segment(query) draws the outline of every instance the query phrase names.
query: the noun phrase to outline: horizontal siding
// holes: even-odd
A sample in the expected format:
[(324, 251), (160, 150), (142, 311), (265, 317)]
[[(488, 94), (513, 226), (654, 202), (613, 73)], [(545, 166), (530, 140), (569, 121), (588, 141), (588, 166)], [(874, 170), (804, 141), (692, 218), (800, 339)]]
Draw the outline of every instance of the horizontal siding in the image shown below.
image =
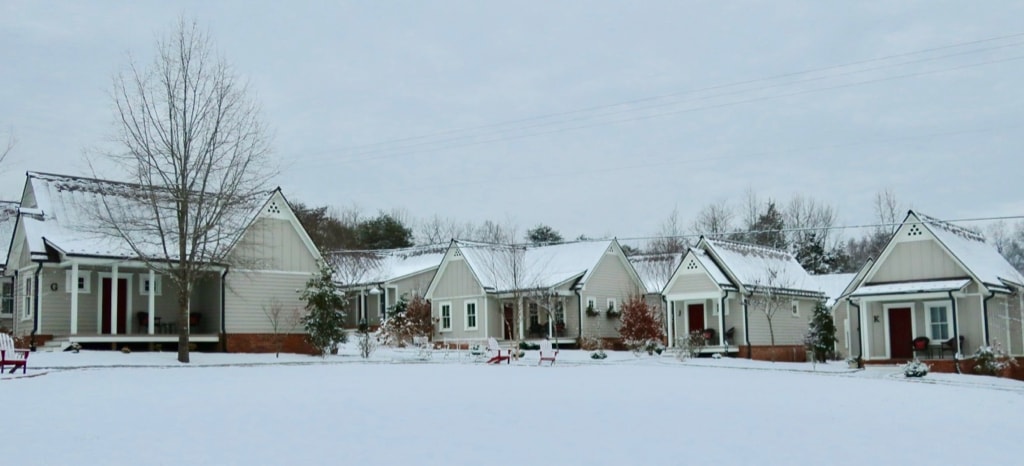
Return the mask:
[(809, 320), (815, 305), (814, 300), (797, 300), (800, 315), (794, 316), (791, 310), (791, 300), (787, 299), (781, 308), (777, 310), (771, 320), (771, 329), (769, 329), (769, 320), (762, 306), (758, 306), (755, 299), (748, 307), (749, 335), (751, 345), (771, 345), (771, 333), (774, 332), (774, 345), (801, 345), (809, 324)]
[[(304, 314), (305, 303), (300, 299), (301, 290), (305, 289), (306, 282), (312, 275), (271, 272), (249, 272), (236, 271), (228, 274), (225, 295), (225, 325), (227, 333), (269, 333), (273, 331), (271, 320), (266, 314), (274, 303), (280, 305), (290, 315), (295, 313)], [(288, 319), (287, 326), (297, 330), (302, 327), (292, 319)]]
[(719, 288), (709, 276), (701, 270), (695, 271), (687, 271), (684, 274), (681, 269), (676, 277), (672, 287), (666, 294), (679, 294), (692, 293), (713, 292), (718, 291)]
[(907, 241), (894, 244), (891, 252), (885, 259), (871, 279), (871, 283), (936, 279), (956, 277), (963, 277), (968, 275), (941, 247), (935, 240), (924, 240), (922, 241)]

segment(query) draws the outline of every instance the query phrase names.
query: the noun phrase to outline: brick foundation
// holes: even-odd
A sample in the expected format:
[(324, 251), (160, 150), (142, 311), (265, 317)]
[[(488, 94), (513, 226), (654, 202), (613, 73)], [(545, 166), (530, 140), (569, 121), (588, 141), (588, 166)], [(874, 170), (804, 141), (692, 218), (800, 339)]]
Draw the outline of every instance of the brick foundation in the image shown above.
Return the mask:
[[(271, 334), (228, 334), (223, 337), (227, 352), (238, 353), (273, 353), (277, 351), (275, 335)], [(276, 336), (281, 339), (281, 352), (316, 355), (320, 353), (306, 341), (306, 334), (288, 334)]]
[(749, 353), (750, 359), (767, 361), (782, 362), (806, 362), (806, 349), (801, 345), (778, 345), (774, 346), (751, 346), (749, 351), (747, 346), (739, 346), (738, 358), (748, 358)]
[[(930, 371), (936, 373), (956, 373), (956, 362), (952, 359), (926, 359), (921, 361), (930, 365)], [(1024, 381), (1024, 357), (1017, 357), (1018, 366), (1012, 366), (1006, 370), (999, 376)], [(865, 361), (865, 365), (899, 365), (906, 364), (908, 360), (873, 360), (869, 361)], [(975, 375), (973, 368), (975, 364), (973, 360), (960, 360), (960, 371), (962, 374)]]
[[(25, 336), (13, 338), (16, 348), (30, 348), (33, 337), (26, 335)], [(40, 348), (48, 341), (53, 340), (53, 335), (36, 334), (34, 338), (36, 348)]]

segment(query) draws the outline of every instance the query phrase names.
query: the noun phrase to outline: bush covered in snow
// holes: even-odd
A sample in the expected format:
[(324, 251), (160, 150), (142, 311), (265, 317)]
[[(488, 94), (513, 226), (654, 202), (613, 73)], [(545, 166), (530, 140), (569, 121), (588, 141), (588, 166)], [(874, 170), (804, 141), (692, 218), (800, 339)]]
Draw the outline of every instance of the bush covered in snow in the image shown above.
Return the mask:
[(977, 374), (1000, 376), (1007, 368), (1018, 365), (1016, 360), (1005, 353), (997, 341), (994, 346), (980, 346), (973, 358), (975, 362), (973, 370)]
[(915, 358), (914, 360), (902, 366), (903, 371), (906, 377), (923, 377), (928, 374), (931, 366)]
[(592, 359), (599, 360), (605, 359), (607, 358), (607, 354), (606, 353), (603, 349), (599, 348), (592, 352), (591, 352), (590, 356)]

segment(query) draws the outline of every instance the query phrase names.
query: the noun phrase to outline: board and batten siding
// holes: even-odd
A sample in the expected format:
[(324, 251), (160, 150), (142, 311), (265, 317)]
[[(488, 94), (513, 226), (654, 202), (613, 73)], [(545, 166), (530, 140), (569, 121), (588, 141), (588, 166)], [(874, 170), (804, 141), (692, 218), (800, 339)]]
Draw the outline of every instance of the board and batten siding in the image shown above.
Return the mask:
[(236, 267), (248, 270), (267, 270), (293, 272), (317, 271), (316, 259), (312, 254), (300, 235), (290, 221), (276, 218), (259, 218), (247, 230), (231, 255), (231, 263)]
[(605, 314), (609, 298), (615, 299), (617, 309), (621, 309), (621, 305), (633, 294), (642, 293), (644, 288), (631, 275), (617, 252), (611, 251), (605, 253), (597, 264), (584, 285), (582, 292), (584, 308), (589, 297), (595, 299), (597, 308), (601, 313), (596, 316), (587, 316), (584, 312), (583, 319), (583, 336), (601, 338), (616, 338), (621, 337), (618, 330), (622, 321), (618, 318), (608, 318)]
[(457, 259), (453, 258), (446, 265), (433, 292), (432, 300), (444, 300), (450, 297), (478, 296), (483, 294), (483, 289), (472, 272), (466, 261), (460, 258)]
[(703, 293), (719, 291), (719, 288), (703, 269), (682, 271), (684, 270), (680, 270), (673, 283), (671, 289), (667, 290), (665, 294), (668, 295), (694, 293)]
[(921, 241), (904, 241), (894, 245), (891, 252), (884, 260), (870, 280), (871, 283), (879, 283), (963, 277), (969, 276), (942, 248), (935, 240), (925, 240)]
[[(436, 335), (440, 339), (486, 339), (486, 328), (484, 324), (484, 308), (487, 298), (483, 296), (476, 296), (439, 300), (432, 303), (435, 315), (438, 319), (436, 326), (437, 331)], [(476, 303), (476, 329), (466, 329), (466, 305), (469, 301)], [(442, 326), (441, 305), (451, 305), (451, 330), (444, 330)], [(491, 325), (490, 320), (486, 324)]]
[[(313, 277), (314, 273), (261, 271), (249, 271), (233, 270), (226, 276), (225, 291), (225, 327), (227, 333), (273, 333), (273, 326), (266, 312), (273, 305), (281, 305), (288, 315), (293, 308), (301, 315), (305, 315), (305, 303), (300, 298), (308, 280)], [(283, 333), (302, 333), (301, 323), (287, 322), (287, 326), (295, 329)]]

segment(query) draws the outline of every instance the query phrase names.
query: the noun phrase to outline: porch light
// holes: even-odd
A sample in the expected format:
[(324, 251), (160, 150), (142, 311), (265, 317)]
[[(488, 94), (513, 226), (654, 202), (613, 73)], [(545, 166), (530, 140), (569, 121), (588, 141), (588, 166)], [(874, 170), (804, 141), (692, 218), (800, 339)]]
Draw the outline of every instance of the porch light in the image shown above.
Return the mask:
[(376, 287), (369, 289), (369, 294), (373, 295), (377, 295), (381, 294), (381, 290), (377, 287)]

